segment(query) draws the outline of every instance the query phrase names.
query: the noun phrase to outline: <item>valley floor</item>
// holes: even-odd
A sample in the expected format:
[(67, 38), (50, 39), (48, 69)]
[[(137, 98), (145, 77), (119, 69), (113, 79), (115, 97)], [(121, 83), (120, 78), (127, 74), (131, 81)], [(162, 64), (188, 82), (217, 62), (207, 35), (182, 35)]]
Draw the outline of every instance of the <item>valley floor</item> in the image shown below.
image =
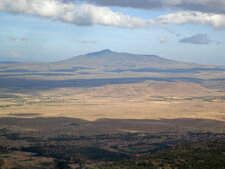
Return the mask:
[[(147, 81), (142, 83), (120, 84), (111, 84), (95, 87), (73, 88), (55, 88), (47, 90), (37, 90), (30, 93), (18, 92), (9, 92), (5, 91), (1, 93), (0, 104), (0, 165), (2, 169), (11, 168), (65, 168), (112, 168), (123, 167), (128, 168), (133, 165), (137, 168), (160, 167), (165, 168), (184, 167), (188, 168), (188, 166), (195, 167), (200, 165), (211, 166), (220, 166), (224, 164), (223, 157), (225, 152), (219, 148), (224, 146), (225, 134), (225, 95), (224, 91), (206, 88), (198, 84), (190, 82), (161, 82)], [(204, 152), (206, 153), (206, 159), (215, 159), (212, 163), (202, 160)], [(218, 153), (218, 158), (212, 158), (212, 150)], [(190, 157), (192, 152), (196, 153), (195, 160)], [(171, 152), (174, 152), (174, 159), (169, 159)], [(186, 152), (188, 144), (191, 149)], [(199, 160), (196, 156), (201, 156)], [(215, 145), (214, 149), (211, 145)]]

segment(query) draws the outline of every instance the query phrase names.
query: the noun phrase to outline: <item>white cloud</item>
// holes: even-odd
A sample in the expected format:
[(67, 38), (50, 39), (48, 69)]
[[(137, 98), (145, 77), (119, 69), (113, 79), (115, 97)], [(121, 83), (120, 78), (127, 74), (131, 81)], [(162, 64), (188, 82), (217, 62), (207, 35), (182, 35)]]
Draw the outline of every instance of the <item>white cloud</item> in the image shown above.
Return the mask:
[(90, 3), (92, 3), (105, 6), (116, 6), (125, 7), (138, 8), (150, 10), (154, 9), (156, 10), (161, 9), (159, 10), (166, 9), (175, 9), (193, 11), (197, 11), (207, 13), (212, 13), (225, 14), (225, 1), (223, 0), (63, 0), (67, 2), (70, 1), (84, 1)]
[[(198, 12), (192, 11), (186, 11), (168, 14), (160, 16), (156, 20), (139, 18), (137, 17), (130, 17), (129, 15), (125, 15), (119, 12), (113, 12), (110, 8), (106, 7), (101, 7), (93, 5), (87, 4), (82, 4), (78, 5), (73, 3), (69, 0), (5, 0), (0, 0), (0, 11), (9, 12), (17, 14), (26, 14), (49, 18), (55, 20), (59, 20), (63, 22), (71, 23), (80, 26), (90, 26), (96, 24), (133, 29), (138, 28), (142, 28), (147, 27), (151, 25), (166, 26), (169, 24), (183, 24), (187, 23), (203, 25), (209, 25), (216, 29), (220, 29), (225, 30), (225, 15), (221, 14), (209, 13)], [(188, 2), (183, 0), (173, 0), (169, 1), (163, 0), (158, 1), (154, 0), (150, 0), (149, 2), (161, 3), (168, 5), (168, 6), (176, 4), (185, 4), (188, 6), (189, 3), (204, 4), (211, 4), (213, 0), (189, 0)], [(123, 0), (119, 1), (125, 3), (132, 1), (134, 6), (142, 2), (142, 6), (145, 2), (147, 3), (149, 1), (143, 0), (138, 1), (136, 0)], [(216, 4), (221, 4), (225, 1), (216, 0), (212, 7)], [(111, 1), (114, 2), (120, 2), (118, 1)], [(106, 3), (110, 1), (104, 1)]]
[(84, 44), (96, 44), (96, 41), (85, 40), (81, 42)]
[(15, 36), (11, 36), (10, 39), (14, 41), (18, 40), (17, 39), (17, 37)]
[(29, 39), (26, 37), (22, 37), (21, 40), (23, 41), (27, 41)]
[(106, 7), (99, 7), (92, 5), (85, 4), (81, 5), (77, 5), (72, 3), (66, 3), (62, 1), (56, 0), (0, 0), (0, 11), (11, 12), (17, 14), (21, 14), (19, 13), (26, 14), (35, 15), (48, 18), (70, 23), (81, 26), (87, 26), (95, 24), (99, 24), (109, 26), (121, 27), (133, 29), (133, 28), (137, 28), (149, 26), (150, 24), (154, 24), (154, 22), (150, 20), (147, 20), (135, 17), (131, 17), (127, 15), (124, 15), (118, 12), (114, 12)]
[(16, 59), (20, 58), (24, 58), (24, 55), (16, 52), (9, 52), (10, 57)]
[(19, 40), (23, 41), (27, 41), (29, 39), (26, 37), (22, 37), (20, 38), (16, 36), (12, 36), (8, 38), (11, 38), (9, 39), (15, 41)]
[(163, 43), (161, 44), (166, 43), (169, 41), (168, 38), (160, 38), (160, 43)]
[(158, 22), (165, 25), (170, 24), (184, 24), (188, 23), (200, 25), (209, 25), (216, 29), (225, 29), (225, 15), (219, 14), (207, 13), (188, 11), (183, 11), (185, 12), (172, 13), (164, 15), (158, 17), (157, 22)]

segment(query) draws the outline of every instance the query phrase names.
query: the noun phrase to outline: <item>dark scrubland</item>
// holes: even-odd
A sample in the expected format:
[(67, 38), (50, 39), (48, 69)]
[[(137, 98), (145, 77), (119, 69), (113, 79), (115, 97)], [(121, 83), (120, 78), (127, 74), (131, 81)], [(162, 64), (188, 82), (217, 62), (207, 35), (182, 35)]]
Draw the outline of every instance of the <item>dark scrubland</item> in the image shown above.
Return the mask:
[(204, 142), (186, 143), (167, 150), (161, 151), (155, 154), (149, 155), (131, 160), (126, 160), (116, 163), (93, 167), (93, 169), (120, 169), (124, 168), (129, 169), (146, 169), (167, 168), (185, 168), (189, 169), (193, 168), (204, 169), (208, 168), (213, 169), (219, 169), (217, 168), (223, 169), (225, 165), (224, 153), (225, 153), (225, 141), (206, 141)]
[[(220, 121), (199, 119), (177, 119), (171, 120), (167, 119), (157, 120), (131, 120), (103, 119), (95, 121), (87, 121), (78, 119), (66, 118), (33, 118), (29, 119), (19, 118), (1, 118), (0, 121), (1, 126), (0, 133), (1, 154), (0, 159), (6, 163), (10, 161), (12, 166), (18, 166), (28, 168), (33, 164), (25, 164), (34, 157), (38, 160), (39, 158), (40, 163), (35, 165), (40, 168), (53, 168), (61, 164), (61, 168), (87, 168), (96, 166), (98, 168), (115, 168), (124, 166), (131, 169), (134, 164), (140, 168), (146, 168), (150, 166), (158, 166), (167, 165), (172, 167), (177, 166), (177, 167), (188, 166), (190, 162), (192, 167), (203, 164), (208, 166), (216, 164), (220, 167), (223, 163), (217, 164), (222, 158), (224, 152), (221, 154), (222, 149), (225, 139), (224, 129), (225, 123)], [(20, 156), (24, 153), (29, 153), (29, 159), (22, 160), (18, 157), (10, 158), (10, 154), (15, 152), (21, 152)], [(208, 165), (211, 162), (201, 161), (197, 157), (205, 159), (210, 158), (212, 151), (218, 154), (212, 164)], [(42, 158), (42, 157), (50, 158), (47, 164)], [(119, 163), (107, 164), (109, 162), (116, 162), (123, 161)], [(199, 155), (206, 153), (203, 157)], [(219, 128), (221, 132), (216, 132)], [(195, 164), (195, 159), (198, 162)], [(183, 160), (185, 164), (181, 163)], [(170, 155), (172, 152), (173, 156)]]

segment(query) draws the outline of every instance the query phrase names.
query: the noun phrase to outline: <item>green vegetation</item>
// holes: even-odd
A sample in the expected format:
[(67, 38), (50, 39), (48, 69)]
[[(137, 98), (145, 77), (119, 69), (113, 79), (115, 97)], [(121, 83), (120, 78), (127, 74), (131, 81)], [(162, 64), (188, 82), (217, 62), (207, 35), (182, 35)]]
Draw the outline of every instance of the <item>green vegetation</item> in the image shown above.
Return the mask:
[(165, 145), (161, 144), (144, 144), (140, 143), (135, 145), (131, 145), (115, 148), (118, 150), (122, 152), (129, 153), (139, 154), (146, 153), (153, 153), (159, 151), (160, 149), (164, 149), (169, 148)]
[(93, 169), (132, 169), (137, 168), (135, 169), (164, 168), (185, 168), (212, 169), (221, 169), (225, 168), (225, 141), (212, 141), (210, 142), (201, 142), (184, 144), (171, 149), (162, 151), (158, 153), (140, 158), (136, 159), (123, 161), (116, 163), (93, 167)]
[(76, 162), (76, 161), (80, 161), (80, 159), (85, 159), (101, 161), (119, 161), (125, 159), (127, 159), (129, 156), (125, 154), (113, 152), (108, 151), (100, 148), (94, 147), (76, 147), (64, 145), (56, 145), (58, 146), (52, 145), (43, 145), (45, 146), (39, 145), (40, 146), (37, 145), (33, 147), (22, 147), (21, 151), (25, 151), (35, 153), (40, 156), (45, 156), (52, 157), (58, 159), (63, 159), (68, 161), (72, 159)]
[(194, 97), (184, 99), (186, 100), (200, 100), (208, 102), (223, 101), (225, 100), (225, 96), (205, 96), (203, 97)]
[[(214, 165), (219, 165), (224, 163), (221, 157), (221, 152), (224, 152), (224, 145), (225, 135), (223, 131), (224, 127), (224, 122), (200, 119), (182, 119), (170, 120), (166, 119), (158, 120), (134, 120), (104, 119), (92, 122), (79, 119), (67, 118), (0, 118), (0, 157), (2, 159), (2, 165), (9, 165), (22, 167), (24, 169), (33, 167), (34, 168), (79, 168), (92, 167), (98, 164), (108, 164), (102, 167), (127, 166), (135, 166), (144, 168), (152, 166), (161, 166), (165, 167), (164, 164), (170, 166), (178, 166), (178, 168), (191, 164), (191, 166), (201, 165), (210, 166), (212, 162), (209, 164), (204, 162), (204, 158), (209, 162), (211, 158)], [(136, 127), (143, 132), (130, 133), (118, 130), (118, 128), (127, 129)], [(211, 157), (212, 152), (215, 152), (216, 158)], [(179, 130), (175, 126), (179, 126), (183, 131)], [(170, 149), (183, 144), (183, 146), (179, 146), (175, 149)], [(169, 126), (171, 128), (169, 132), (167, 130)], [(152, 133), (146, 130), (152, 129)], [(185, 144), (193, 142), (196, 144)], [(222, 140), (216, 142), (214, 140)], [(218, 132), (219, 129), (223, 130)], [(196, 155), (190, 155), (191, 153)]]

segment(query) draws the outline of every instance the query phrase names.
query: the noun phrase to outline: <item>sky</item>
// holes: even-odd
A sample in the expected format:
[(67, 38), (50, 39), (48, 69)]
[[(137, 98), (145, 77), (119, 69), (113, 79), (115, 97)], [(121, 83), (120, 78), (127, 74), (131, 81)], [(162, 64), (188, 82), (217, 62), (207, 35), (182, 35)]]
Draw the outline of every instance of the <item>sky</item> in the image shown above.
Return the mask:
[(123, 52), (138, 54), (154, 54), (165, 58), (202, 64), (225, 65), (225, 0), (13, 0), (0, 0), (0, 61), (50, 62), (68, 59), (74, 56), (80, 55), (105, 49), (111, 49), (112, 51)]

